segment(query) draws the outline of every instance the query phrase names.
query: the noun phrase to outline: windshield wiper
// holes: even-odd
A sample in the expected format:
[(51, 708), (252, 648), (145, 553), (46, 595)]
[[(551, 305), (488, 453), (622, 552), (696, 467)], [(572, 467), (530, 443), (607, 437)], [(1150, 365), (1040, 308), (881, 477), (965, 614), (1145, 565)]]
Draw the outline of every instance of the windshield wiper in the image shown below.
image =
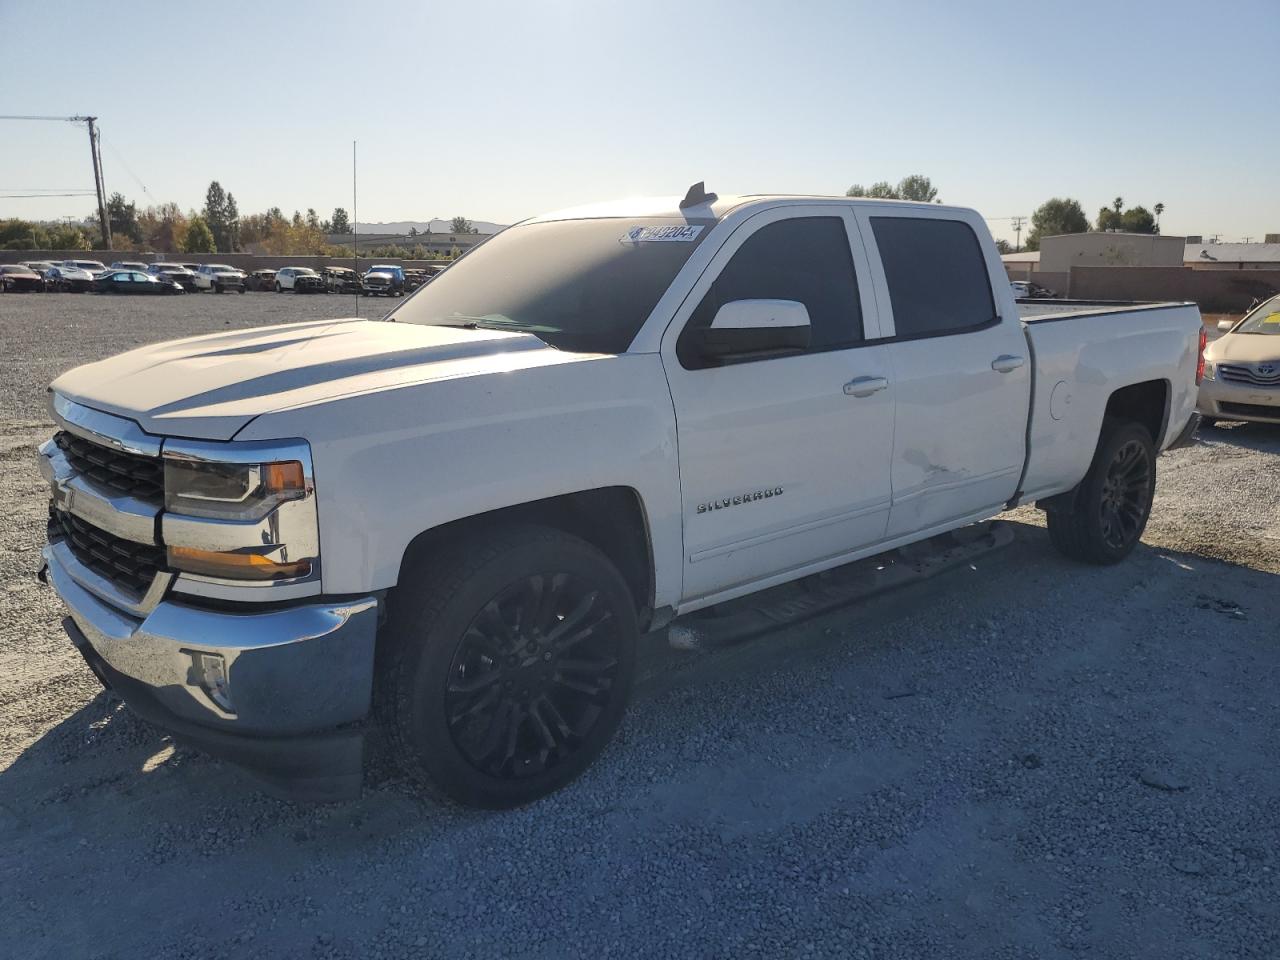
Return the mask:
[(431, 325), (474, 330), (491, 330), (507, 332), (522, 332), (531, 334), (550, 346), (555, 346), (548, 340), (538, 334), (541, 332), (554, 332), (553, 328), (522, 324), (517, 321), (499, 319), (492, 317), (474, 317), (459, 315), (455, 315), (448, 321), (443, 321)]

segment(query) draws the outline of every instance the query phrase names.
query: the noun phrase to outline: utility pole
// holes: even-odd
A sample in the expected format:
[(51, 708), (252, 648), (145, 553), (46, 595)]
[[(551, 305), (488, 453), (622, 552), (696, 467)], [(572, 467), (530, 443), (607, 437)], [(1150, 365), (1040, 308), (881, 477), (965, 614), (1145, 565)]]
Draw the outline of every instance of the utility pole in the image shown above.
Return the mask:
[(105, 249), (110, 250), (112, 241), (109, 220), (107, 214), (104, 183), (101, 169), (100, 146), (100, 136), (95, 127), (96, 117), (82, 118), (87, 124), (90, 142), (102, 237)]
[(107, 217), (105, 191), (100, 152), (100, 133), (95, 126), (97, 117), (81, 116), (64, 117), (54, 116), (20, 115), (0, 115), (0, 120), (70, 122), (83, 122), (87, 124), (90, 140), (91, 154), (102, 236), (105, 248), (111, 249), (110, 223)]
[[(353, 191), (351, 226), (353, 246), (353, 267), (358, 282), (360, 282), (358, 248), (358, 195), (357, 172), (357, 141), (353, 139), (352, 150)], [(359, 317), (361, 291), (357, 290), (355, 294), (355, 314)]]
[(1020, 252), (1020, 235), (1024, 220), (1020, 215), (1015, 217), (1011, 218), (1012, 226), (1015, 231), (1016, 241), (1016, 247), (1015, 252)]

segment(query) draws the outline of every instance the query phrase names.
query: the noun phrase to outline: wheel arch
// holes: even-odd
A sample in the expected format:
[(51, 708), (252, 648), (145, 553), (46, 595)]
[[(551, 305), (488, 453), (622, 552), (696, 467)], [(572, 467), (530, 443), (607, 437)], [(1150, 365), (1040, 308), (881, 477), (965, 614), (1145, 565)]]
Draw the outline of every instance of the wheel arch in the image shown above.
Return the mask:
[(1149, 431), (1158, 453), (1162, 448), (1164, 437), (1168, 427), (1171, 396), (1171, 383), (1166, 379), (1155, 379), (1124, 386), (1111, 393), (1106, 406), (1104, 416), (1138, 423)]
[(450, 521), (418, 533), (407, 545), (401, 559), (397, 585), (401, 582), (406, 568), (442, 545), (482, 529), (509, 524), (533, 524), (550, 527), (581, 538), (603, 552), (616, 566), (631, 589), (642, 631), (652, 622), (655, 591), (655, 559), (648, 515), (642, 497), (635, 488), (624, 486), (611, 486), (573, 492), (503, 507)]

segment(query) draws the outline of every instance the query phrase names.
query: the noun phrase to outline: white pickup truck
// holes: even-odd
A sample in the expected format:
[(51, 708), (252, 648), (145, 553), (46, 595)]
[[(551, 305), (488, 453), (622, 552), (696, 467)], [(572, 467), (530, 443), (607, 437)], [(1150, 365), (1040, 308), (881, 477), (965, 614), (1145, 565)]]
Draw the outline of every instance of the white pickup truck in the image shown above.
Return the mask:
[(1021, 503), (1038, 502), (1059, 550), (1084, 562), (1115, 563), (1135, 547), (1152, 506), (1157, 456), (1193, 432), (1204, 337), (1194, 304), (1105, 305), (1052, 301), (1021, 317), (985, 223), (973, 210), (905, 202), (780, 196), (717, 198), (697, 184), (683, 200), (625, 201), (533, 218), (492, 237), (378, 321), (352, 318), (225, 332), (141, 348), (64, 373), (50, 388), (59, 433), (39, 450), (53, 498), (44, 573), (70, 610), (66, 629), (96, 674), (141, 715), (294, 797), (347, 797), (359, 789), (364, 737), (378, 723), (405, 769), (429, 789), (463, 803), (501, 808), (529, 801), (569, 782), (599, 755), (617, 728), (632, 684), (637, 638), (686, 613), (982, 520)]

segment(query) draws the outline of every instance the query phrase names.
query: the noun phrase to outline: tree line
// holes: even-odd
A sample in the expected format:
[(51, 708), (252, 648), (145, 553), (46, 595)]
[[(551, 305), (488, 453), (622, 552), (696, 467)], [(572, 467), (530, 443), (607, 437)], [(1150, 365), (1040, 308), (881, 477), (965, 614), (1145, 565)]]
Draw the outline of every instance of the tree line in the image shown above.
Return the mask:
[[(309, 254), (327, 256), (349, 256), (351, 245), (329, 242), (330, 235), (352, 235), (354, 231), (346, 209), (337, 206), (329, 218), (321, 219), (314, 207), (288, 216), (277, 206), (260, 213), (241, 215), (234, 195), (215, 180), (208, 187), (203, 208), (184, 211), (175, 203), (169, 202), (140, 209), (118, 192), (112, 194), (105, 205), (114, 250), (174, 253), (229, 253), (250, 249), (268, 255)], [(95, 210), (83, 223), (50, 224), (18, 219), (0, 219), (0, 249), (92, 250), (102, 248), (98, 215)], [(431, 254), (420, 242), (409, 249), (395, 244), (369, 248), (368, 255), (420, 259), (443, 256), (458, 257), (456, 246), (447, 254)], [(451, 234), (477, 233), (469, 219), (455, 216), (451, 223)]]
[(1164, 204), (1157, 202), (1150, 211), (1142, 205), (1126, 208), (1122, 197), (1116, 197), (1110, 206), (1101, 207), (1095, 222), (1092, 226), (1080, 203), (1072, 198), (1054, 198), (1047, 201), (1035, 210), (1031, 217), (1031, 229), (1023, 247), (1029, 251), (1038, 251), (1042, 238), (1055, 235), (1115, 231), (1156, 235), (1160, 233), (1159, 219), (1165, 209)]
[[(1065, 234), (1114, 231), (1134, 233), (1159, 234), (1159, 219), (1165, 208), (1163, 203), (1156, 203), (1150, 211), (1141, 205), (1125, 209), (1123, 197), (1116, 197), (1111, 205), (1101, 208), (1093, 226), (1079, 202), (1069, 198), (1054, 198), (1043, 203), (1031, 216), (1031, 228), (1022, 249), (1038, 252), (1042, 237)], [(938, 191), (926, 175), (914, 174), (901, 179), (896, 186), (887, 181), (878, 181), (868, 188), (856, 183), (846, 191), (846, 196), (907, 200), (929, 203), (942, 201), (937, 198)], [(1015, 252), (1013, 246), (1003, 239), (995, 241), (1001, 253)]]

